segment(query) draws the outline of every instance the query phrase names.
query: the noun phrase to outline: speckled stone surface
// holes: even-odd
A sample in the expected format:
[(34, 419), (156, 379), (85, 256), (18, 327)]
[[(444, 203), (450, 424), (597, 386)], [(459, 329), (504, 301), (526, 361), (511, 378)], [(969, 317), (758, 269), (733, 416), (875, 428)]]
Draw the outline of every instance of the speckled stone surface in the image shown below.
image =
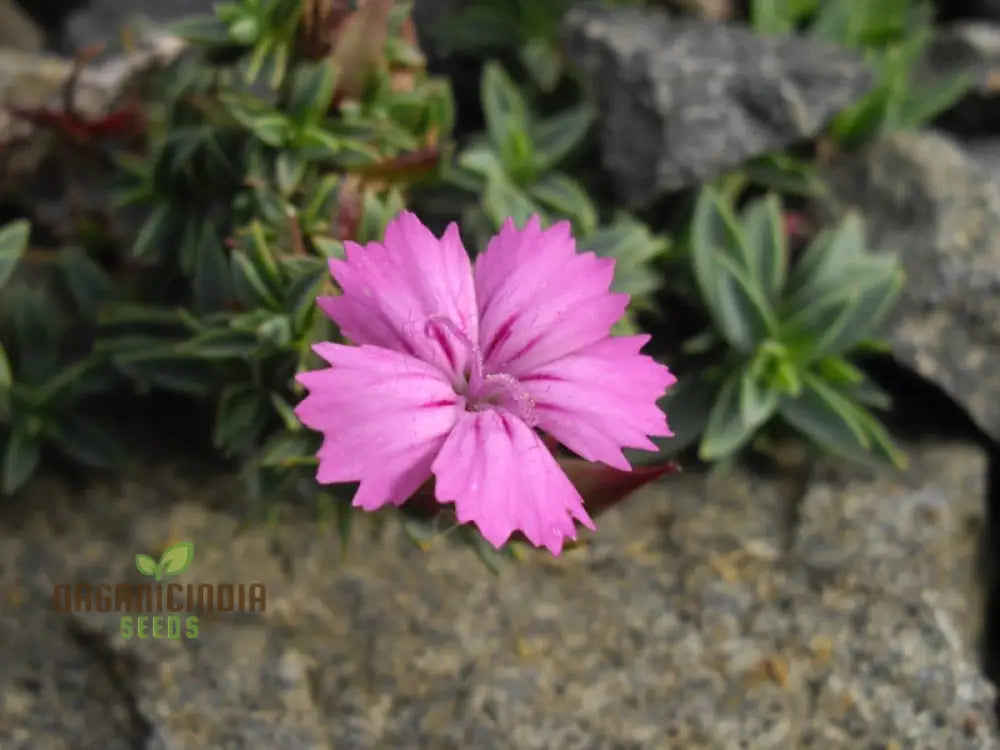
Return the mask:
[[(493, 576), (466, 551), (441, 538), (425, 553), (411, 547), (392, 520), (380, 527), (359, 516), (346, 558), (330, 532), (307, 520), (241, 527), (225, 507), (239, 512), (241, 503), (232, 478), (186, 475), (174, 465), (151, 466), (142, 478), (71, 493), (56, 482), (41, 481), (0, 517), (0, 598), (13, 604), (0, 610), (0, 746), (5, 750), (141, 747), (150, 750), (209, 748), (393, 748), (559, 748), (1000, 748), (990, 711), (994, 693), (977, 669), (974, 651), (979, 613), (973, 567), (986, 461), (977, 448), (954, 444), (910, 448), (913, 471), (905, 475), (822, 469), (801, 499), (789, 496), (778, 481), (741, 474), (676, 477), (639, 494), (599, 519), (599, 532), (557, 560), (540, 553)], [(123, 640), (116, 616), (94, 612), (67, 617), (47, 610), (52, 581), (136, 578), (132, 557), (184, 539), (196, 542), (195, 560), (181, 581), (261, 581), (268, 587), (267, 613), (204, 617), (195, 640)]]

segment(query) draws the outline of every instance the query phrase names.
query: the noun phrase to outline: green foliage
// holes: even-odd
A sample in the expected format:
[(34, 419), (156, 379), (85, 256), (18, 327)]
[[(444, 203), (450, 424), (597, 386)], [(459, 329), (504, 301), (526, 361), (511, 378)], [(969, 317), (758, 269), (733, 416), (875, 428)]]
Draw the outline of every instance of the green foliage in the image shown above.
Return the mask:
[(760, 33), (789, 33), (800, 29), (812, 37), (858, 50), (877, 74), (876, 86), (859, 101), (838, 115), (831, 127), (831, 135), (844, 146), (854, 146), (890, 131), (920, 127), (953, 105), (969, 90), (972, 80), (966, 75), (953, 76), (930, 85), (916, 85), (914, 72), (923, 55), (932, 30), (933, 8), (931, 3), (920, 0), (755, 0), (751, 5), (751, 24)]
[(409, 31), (410, 3), (372, 2), (343, 13), (332, 5), (291, 0), (240, 0), (218, 6), (214, 18), (194, 19), (179, 25), (195, 49), (166, 71), (158, 89), (168, 92), (147, 155), (122, 161), (128, 180), (120, 195), (120, 204), (146, 206), (149, 213), (133, 247), (133, 255), (147, 265), (149, 287), (101, 310), (98, 351), (141, 392), (167, 389), (212, 401), (215, 413), (213, 443), (223, 454), (241, 459), (256, 498), (303, 486), (304, 468), (315, 467), (316, 436), (302, 429), (292, 410), (302, 394), (292, 377), (310, 366), (310, 344), (339, 335), (317, 308), (314, 298), (330, 286), (327, 258), (342, 256), (343, 240), (363, 242), (380, 237), (388, 220), (404, 207), (410, 186), (435, 173), (454, 119), (450, 90), (445, 81), (429, 77)]
[(700, 194), (692, 221), (689, 240), (691, 265), (699, 294), (714, 328), (710, 335), (717, 355), (699, 388), (712, 396), (684, 396), (704, 405), (699, 453), (704, 460), (719, 460), (742, 448), (773, 418), (779, 418), (827, 450), (862, 460), (872, 454), (901, 466), (904, 459), (866, 405), (884, 406), (886, 398), (850, 360), (850, 355), (875, 334), (902, 285), (902, 271), (894, 258), (866, 253), (861, 220), (852, 215), (836, 227), (819, 235), (795, 262), (791, 263), (779, 198), (773, 195), (753, 200), (738, 216), (718, 193), (708, 187)]
[[(668, 251), (668, 239), (655, 235), (634, 217), (618, 212), (608, 224), (601, 225), (598, 209), (583, 186), (559, 167), (581, 147), (592, 125), (593, 113), (587, 105), (577, 105), (546, 118), (539, 118), (513, 80), (495, 60), (484, 65), (480, 94), (487, 132), (474, 136), (457, 157), (457, 168), (449, 174), (451, 181), (480, 199), (465, 214), (465, 226), (473, 228), (476, 245), (481, 247), (509, 216), (520, 226), (532, 215), (538, 215), (544, 225), (560, 220), (571, 221), (580, 249), (616, 259), (615, 290), (633, 295), (632, 313), (644, 307), (659, 285), (653, 263)], [(621, 325), (620, 332), (635, 330), (630, 318)]]
[(484, 57), (503, 55), (516, 58), (537, 87), (546, 92), (553, 91), (564, 75), (565, 62), (558, 46), (559, 25), (563, 15), (573, 5), (572, 0), (551, 0), (547, 2), (535, 2), (531, 0), (475, 0), (465, 4), (445, 23), (437, 24), (431, 31), (434, 41), (449, 51)]
[(808, 198), (816, 198), (827, 194), (827, 186), (820, 177), (817, 168), (812, 163), (783, 152), (771, 152), (748, 160), (739, 167), (717, 178), (712, 185), (728, 200), (735, 202), (751, 188), (755, 188), (784, 195)]
[[(124, 457), (124, 450), (92, 404), (93, 398), (112, 389), (118, 382), (101, 358), (90, 352), (80, 352), (74, 344), (80, 321), (88, 320), (95, 294), (105, 294), (109, 281), (103, 271), (80, 249), (70, 247), (51, 264), (49, 255), (30, 262), (32, 273), (16, 273), (26, 264), (31, 228), (26, 220), (18, 220), (0, 228), (0, 284), (3, 290), (2, 304), (3, 334), (0, 338), (0, 492), (7, 495), (16, 491), (35, 474), (46, 443), (77, 463), (96, 469), (118, 468)], [(64, 309), (53, 292), (62, 292)], [(51, 279), (51, 284), (38, 283), (43, 279)]]

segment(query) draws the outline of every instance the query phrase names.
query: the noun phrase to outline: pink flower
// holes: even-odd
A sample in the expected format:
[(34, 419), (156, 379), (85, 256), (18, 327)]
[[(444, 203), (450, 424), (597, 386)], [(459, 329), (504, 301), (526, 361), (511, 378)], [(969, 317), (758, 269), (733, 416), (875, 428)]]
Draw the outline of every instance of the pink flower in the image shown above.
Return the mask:
[(543, 231), (535, 217), (520, 231), (509, 218), (472, 267), (454, 223), (437, 239), (412, 213), (404, 212), (388, 225), (383, 243), (345, 243), (346, 261), (330, 260), (331, 273), (343, 291), (341, 296), (321, 298), (317, 302), (356, 346), (320, 342), (313, 350), (332, 366), (297, 376), (310, 393), (295, 409), (303, 424), (324, 434), (316, 480), (321, 483), (360, 481), (353, 505), (371, 511), (387, 504), (401, 505), (433, 474), (437, 501), (454, 504), (459, 523), (474, 523), (488, 541), (499, 548), (518, 529), (532, 543), (560, 555), (565, 538), (576, 539), (574, 519), (594, 530), (580, 495), (535, 431), (542, 429), (582, 458), (630, 471), (622, 447), (657, 450), (648, 436), (672, 436), (657, 400), (676, 379), (666, 367), (639, 353), (649, 336), (610, 337), (610, 328), (624, 313), (629, 296), (609, 292), (615, 261), (577, 252), (567, 221)]

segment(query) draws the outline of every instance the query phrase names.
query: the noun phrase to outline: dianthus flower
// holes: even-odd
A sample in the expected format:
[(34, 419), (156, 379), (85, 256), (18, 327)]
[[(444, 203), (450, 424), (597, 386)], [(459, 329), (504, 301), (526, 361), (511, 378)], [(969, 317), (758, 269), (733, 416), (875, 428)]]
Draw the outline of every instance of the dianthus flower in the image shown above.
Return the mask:
[(438, 240), (412, 213), (404, 212), (388, 224), (383, 243), (345, 243), (346, 260), (330, 260), (330, 270), (343, 294), (318, 298), (319, 305), (354, 345), (319, 343), (313, 348), (331, 367), (299, 374), (298, 380), (309, 392), (295, 410), (306, 426), (322, 433), (317, 480), (322, 484), (359, 481), (352, 505), (371, 511), (387, 504), (401, 505), (433, 475), (435, 498), (442, 503), (454, 503), (457, 521), (475, 524), (488, 541), (499, 548), (518, 530), (533, 544), (559, 555), (567, 538), (576, 539), (575, 521), (595, 529), (579, 494), (538, 434), (540, 429), (584, 459), (631, 470), (621, 448), (657, 450), (648, 437), (672, 435), (657, 401), (676, 379), (665, 366), (640, 353), (649, 336), (612, 337), (609, 330), (623, 316), (629, 296), (610, 292), (615, 261), (578, 252), (567, 221), (543, 231), (536, 217), (519, 230), (509, 218), (473, 266), (453, 223)]

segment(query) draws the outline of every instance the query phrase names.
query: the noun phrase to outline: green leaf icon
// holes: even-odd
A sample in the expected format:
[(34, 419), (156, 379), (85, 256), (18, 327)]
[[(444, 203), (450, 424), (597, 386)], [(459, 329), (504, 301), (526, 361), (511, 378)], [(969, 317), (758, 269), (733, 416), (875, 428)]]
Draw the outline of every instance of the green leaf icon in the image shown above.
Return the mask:
[(157, 569), (157, 580), (161, 579), (163, 576), (179, 574), (189, 566), (193, 560), (194, 546), (192, 542), (181, 542), (171, 546), (165, 550), (160, 559)]
[(139, 554), (135, 556), (135, 562), (137, 570), (143, 575), (152, 576), (156, 574), (157, 568), (157, 564), (155, 560), (147, 555)]

